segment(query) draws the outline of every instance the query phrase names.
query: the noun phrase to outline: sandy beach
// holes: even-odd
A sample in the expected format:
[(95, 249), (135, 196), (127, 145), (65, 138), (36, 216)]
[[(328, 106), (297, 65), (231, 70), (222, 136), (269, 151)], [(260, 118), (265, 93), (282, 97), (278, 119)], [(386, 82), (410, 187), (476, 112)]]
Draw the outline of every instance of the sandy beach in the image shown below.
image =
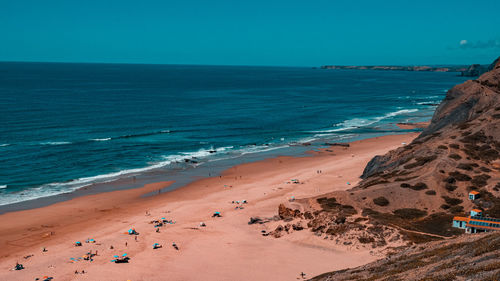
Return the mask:
[[(0, 243), (2, 250), (0, 261), (0, 280), (34, 280), (48, 275), (57, 280), (280, 280), (297, 280), (303, 271), (307, 278), (328, 271), (361, 265), (381, 258), (370, 251), (338, 246), (315, 236), (308, 229), (279, 238), (261, 235), (261, 231), (271, 231), (266, 224), (248, 224), (249, 218), (257, 216), (265, 218), (277, 215), (278, 205), (289, 200), (292, 196), (298, 199), (318, 195), (336, 190), (344, 190), (356, 185), (367, 162), (375, 155), (380, 155), (411, 141), (418, 133), (402, 134), (355, 141), (349, 148), (336, 146), (316, 152), (304, 157), (279, 157), (257, 162), (239, 165), (226, 170), (221, 176), (203, 179), (173, 191), (147, 197), (140, 196), (168, 186), (169, 182), (153, 183), (137, 189), (110, 192), (81, 197), (42, 208), (4, 214), (0, 216)], [(176, 223), (159, 228), (159, 233), (150, 221), (163, 217)], [(129, 263), (117, 264), (110, 262), (114, 255), (121, 255), (125, 253), (130, 257)], [(92, 261), (76, 260), (90, 251), (97, 252)], [(26, 268), (17, 272), (11, 270), (18, 261)], [(135, 228), (139, 235), (125, 234), (131, 228)], [(232, 202), (246, 200), (248, 204), (241, 204), (242, 209)], [(219, 218), (210, 216), (217, 211), (223, 215)], [(154, 243), (162, 244), (162, 248), (153, 250)], [(73, 244), (79, 240), (84, 245), (76, 248)], [(303, 184), (292, 184), (290, 179), (297, 179)], [(84, 243), (88, 239), (95, 239), (96, 243)], [(179, 251), (172, 247), (173, 241), (178, 245)], [(207, 227), (200, 227), (200, 222), (204, 222)]]

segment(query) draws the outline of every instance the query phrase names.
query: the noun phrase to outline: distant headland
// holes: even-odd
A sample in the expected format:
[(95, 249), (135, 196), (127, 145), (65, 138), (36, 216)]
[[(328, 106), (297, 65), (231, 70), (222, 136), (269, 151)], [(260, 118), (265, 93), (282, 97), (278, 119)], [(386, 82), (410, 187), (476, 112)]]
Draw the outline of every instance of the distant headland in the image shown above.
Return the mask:
[(460, 76), (471, 77), (479, 76), (486, 72), (490, 69), (490, 65), (473, 64), (471, 65), (451, 65), (429, 66), (391, 66), (387, 65), (359, 66), (337, 65), (324, 65), (319, 68), (324, 69), (330, 69), (353, 70), (351, 69), (360, 70), (374, 70), (397, 71), (417, 71), (440, 72), (456, 72), (460, 73)]

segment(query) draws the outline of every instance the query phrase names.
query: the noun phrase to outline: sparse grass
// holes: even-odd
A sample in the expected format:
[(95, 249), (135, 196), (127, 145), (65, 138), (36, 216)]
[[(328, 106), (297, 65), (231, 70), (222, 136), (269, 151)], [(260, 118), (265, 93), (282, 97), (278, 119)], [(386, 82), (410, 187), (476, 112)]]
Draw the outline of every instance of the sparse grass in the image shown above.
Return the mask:
[(412, 177), (402, 178), (396, 178), (394, 181), (398, 182), (403, 181), (408, 181), (416, 178), (419, 176), (410, 176)]

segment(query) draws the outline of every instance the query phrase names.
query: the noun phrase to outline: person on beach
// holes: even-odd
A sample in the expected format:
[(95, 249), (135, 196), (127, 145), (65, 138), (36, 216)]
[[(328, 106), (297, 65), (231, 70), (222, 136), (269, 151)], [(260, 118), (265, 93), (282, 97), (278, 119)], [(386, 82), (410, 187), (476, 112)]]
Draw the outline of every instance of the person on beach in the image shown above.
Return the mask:
[(24, 269), (24, 266), (23, 265), (18, 263), (17, 261), (16, 264), (14, 268), (16, 270), (20, 270)]
[(173, 241), (172, 245), (176, 250), (180, 250), (179, 249), (176, 243), (174, 242)]

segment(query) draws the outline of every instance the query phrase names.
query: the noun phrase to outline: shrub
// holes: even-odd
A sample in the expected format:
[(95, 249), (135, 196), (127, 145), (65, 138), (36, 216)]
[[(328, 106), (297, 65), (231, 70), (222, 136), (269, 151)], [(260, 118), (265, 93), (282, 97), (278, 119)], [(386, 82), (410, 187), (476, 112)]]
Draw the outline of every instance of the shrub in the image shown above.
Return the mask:
[(472, 171), (473, 169), (472, 165), (464, 163), (460, 163), (457, 167), (459, 169), (465, 170), (468, 171)]
[(457, 206), (453, 206), (448, 210), (452, 213), (462, 213), (464, 211), (464, 207), (459, 205), (455, 205)]
[(477, 176), (476, 177), (475, 175), (471, 181), (471, 183), (475, 185), (475, 186), (482, 187), (487, 185), (487, 180), (492, 177), (486, 174), (482, 174)]
[(359, 242), (363, 244), (371, 243), (375, 241), (373, 237), (358, 237)]
[(430, 195), (436, 195), (436, 191), (432, 190), (429, 190), (425, 192), (425, 194)]
[(448, 197), (449, 196), (442, 196), (442, 197), (448, 205), (454, 206), (455, 205), (461, 204), (463, 201), (461, 199)]
[(450, 176), (446, 178), (443, 180), (443, 181), (447, 183), (452, 184), (456, 182), (456, 179), (454, 177)]
[(480, 167), (480, 170), (483, 172), (491, 172), (491, 169), (490, 169), (486, 167)]
[(450, 173), (449, 172), (450, 176), (454, 177), (457, 181), (470, 181), (472, 178), (469, 176), (465, 174), (463, 174), (457, 171), (455, 171)]
[(381, 196), (379, 197), (378, 197), (374, 199), (373, 198), (373, 202), (377, 205), (381, 206), (385, 206), (389, 205), (389, 202), (385, 197)]
[(445, 150), (449, 148), (445, 145), (440, 145), (439, 144), (438, 149), (442, 149)]
[(457, 144), (450, 144), (449, 147), (451, 148), (458, 149), (461, 147)]
[(461, 130), (464, 130), (469, 128), (472, 124), (470, 123), (462, 123), (458, 125), (457, 124), (457, 128)]
[(427, 215), (427, 212), (423, 210), (412, 208), (404, 208), (402, 209), (398, 209), (393, 212), (395, 215), (403, 219), (415, 219), (423, 217)]
[(414, 186), (410, 187), (411, 189), (416, 190), (423, 190), (428, 188), (426, 184), (421, 182), (417, 183)]
[(463, 158), (459, 155), (454, 153), (452, 154), (451, 155), (450, 153), (449, 158), (451, 158), (455, 160), (459, 160)]
[(446, 189), (451, 192), (457, 189), (458, 187), (455, 185), (447, 183), (445, 186), (445, 190)]

